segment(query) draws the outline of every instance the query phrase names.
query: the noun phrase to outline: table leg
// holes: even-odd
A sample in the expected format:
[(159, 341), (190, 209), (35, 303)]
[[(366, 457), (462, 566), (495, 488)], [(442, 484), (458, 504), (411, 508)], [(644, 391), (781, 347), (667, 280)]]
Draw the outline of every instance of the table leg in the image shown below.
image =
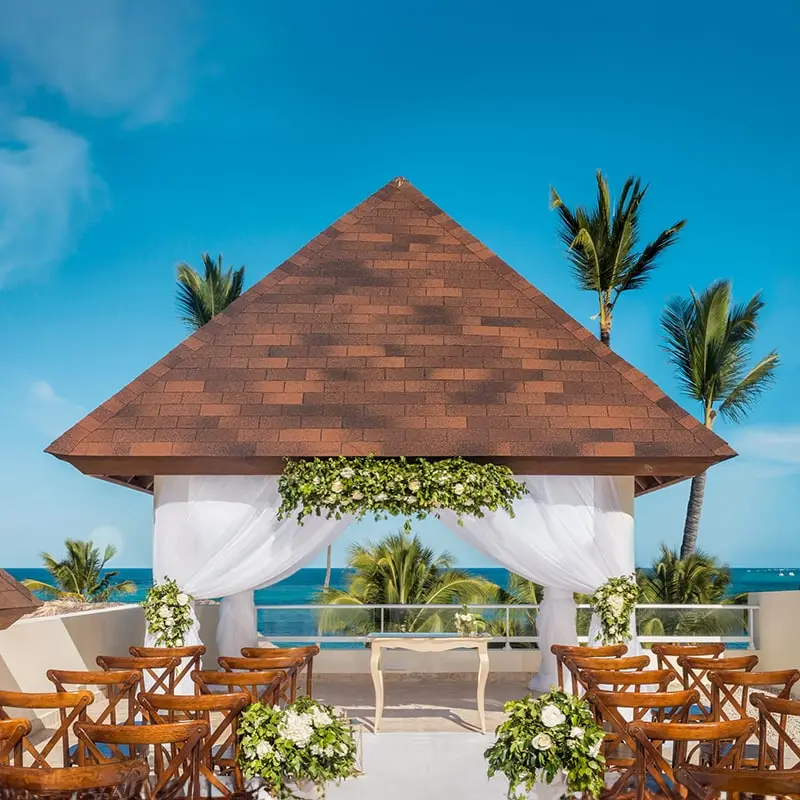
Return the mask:
[(485, 701), (485, 690), (488, 678), (489, 670), (489, 659), (486, 647), (482, 647), (478, 649), (479, 661), (477, 699), (477, 703), (481, 729), (483, 734), (486, 734), (486, 725), (484, 701)]
[(371, 663), (370, 661), (371, 672), (375, 693), (375, 709), (374, 732), (377, 733), (382, 717), (384, 701), (384, 696), (383, 677), (381, 667), (381, 648), (378, 643), (373, 641), (372, 646)]

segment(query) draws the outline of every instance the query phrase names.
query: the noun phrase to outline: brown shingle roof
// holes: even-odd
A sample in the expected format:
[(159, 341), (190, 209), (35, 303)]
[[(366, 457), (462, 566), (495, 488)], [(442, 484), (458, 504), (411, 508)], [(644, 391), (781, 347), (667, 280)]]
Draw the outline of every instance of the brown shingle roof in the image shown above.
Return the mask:
[(7, 628), (24, 615), (32, 612), (43, 604), (27, 588), (17, 581), (8, 573), (0, 568), (0, 630)]
[(728, 445), (668, 398), (655, 384), (604, 345), (403, 178), (389, 183), (307, 244), (212, 321), (54, 442), (47, 451), (92, 474), (123, 476), (161, 473), (275, 471), (276, 457), (357, 454), (518, 458), (542, 471), (688, 475), (735, 454)]

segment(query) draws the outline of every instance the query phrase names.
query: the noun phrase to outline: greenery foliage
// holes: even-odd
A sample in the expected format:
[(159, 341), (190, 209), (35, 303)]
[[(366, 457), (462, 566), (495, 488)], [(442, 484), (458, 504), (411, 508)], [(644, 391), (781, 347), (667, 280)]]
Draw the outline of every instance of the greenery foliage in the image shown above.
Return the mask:
[(184, 645), (184, 639), (194, 620), (191, 603), (193, 599), (190, 595), (181, 591), (175, 580), (166, 577), (164, 581), (153, 585), (148, 591), (145, 599), (141, 604), (144, 609), (148, 630), (155, 639), (156, 647), (180, 647)]
[[(417, 537), (400, 532), (388, 536), (376, 543), (355, 544), (350, 547), (348, 560), (349, 582), (347, 590), (329, 589), (322, 592), (319, 599), (330, 606), (348, 606), (394, 604), (418, 605), (480, 603), (493, 595), (497, 587), (489, 581), (454, 567), (452, 557), (446, 552), (437, 554)], [(453, 629), (454, 612), (425, 608), (387, 611), (384, 623), (386, 630), (439, 632)], [(322, 613), (321, 631), (364, 634), (380, 630), (380, 622), (371, 610), (358, 611), (354, 610), (341, 611), (331, 608)]]
[(131, 581), (116, 581), (118, 571), (105, 571), (105, 566), (116, 554), (115, 547), (108, 545), (102, 555), (93, 542), (69, 539), (65, 540), (66, 556), (59, 560), (47, 552), (40, 553), (45, 567), (52, 576), (52, 583), (28, 579), (21, 581), (27, 588), (40, 594), (49, 599), (68, 599), (86, 603), (110, 601), (114, 595), (130, 594), (136, 591), (136, 584)]
[(487, 628), (486, 620), (479, 614), (471, 612), (467, 606), (463, 605), (460, 611), (456, 612), (454, 616), (454, 620), (456, 631), (460, 636), (466, 637), (477, 636), (485, 632)]
[(240, 717), (238, 734), (240, 742), (239, 764), (246, 779), (258, 778), (263, 781), (272, 798), (293, 798), (292, 786), (314, 783), (320, 797), (324, 797), (326, 783), (345, 779), (356, 775), (357, 744), (352, 727), (347, 719), (337, 714), (332, 706), (324, 705), (308, 697), (301, 697), (284, 709), (256, 703), (246, 708)]
[(597, 202), (594, 208), (577, 207), (573, 213), (563, 202), (555, 189), (551, 189), (551, 204), (560, 217), (559, 236), (567, 248), (567, 253), (579, 288), (597, 293), (599, 307), (600, 339), (609, 344), (613, 313), (620, 296), (625, 292), (640, 288), (646, 283), (664, 251), (676, 242), (685, 220), (679, 221), (661, 233), (652, 241), (637, 251), (640, 234), (640, 209), (648, 187), (642, 186), (640, 178), (629, 177), (613, 210), (607, 181), (599, 170), (596, 175), (597, 187)]
[(410, 518), (422, 519), (440, 509), (450, 509), (460, 517), (465, 514), (483, 518), (485, 510), (505, 509), (513, 517), (513, 502), (527, 492), (524, 484), (516, 481), (510, 468), (489, 464), (478, 464), (459, 458), (450, 458), (433, 461), (424, 459), (386, 458), (367, 456), (287, 460), (279, 485), (282, 501), (278, 517), (283, 518), (296, 514), (298, 521), (311, 514), (337, 518), (349, 513), (360, 519), (372, 513), (376, 520), (396, 516), (407, 517), (406, 530), (410, 530)]
[(605, 645), (623, 643), (631, 639), (630, 624), (630, 619), (638, 600), (639, 590), (636, 582), (635, 575), (611, 578), (594, 592), (591, 598), (592, 611), (598, 616), (601, 626), (601, 642)]
[(523, 798), (527, 795), (519, 791), (530, 792), (536, 782), (544, 781), (550, 784), (563, 771), (569, 793), (585, 793), (588, 797), (597, 798), (604, 787), (605, 760), (600, 751), (604, 735), (602, 728), (596, 723), (591, 709), (585, 700), (561, 691), (554, 690), (534, 700), (530, 697), (505, 703), (504, 711), (509, 717), (496, 729), (496, 742), (485, 751), (489, 778), (500, 772), (509, 780), (508, 798)]
[(181, 319), (190, 329), (195, 330), (203, 326), (240, 296), (243, 289), (245, 266), (235, 271), (232, 267), (224, 271), (222, 254), (215, 263), (208, 253), (202, 253), (204, 272), (202, 276), (187, 263), (180, 263), (177, 268), (177, 304)]

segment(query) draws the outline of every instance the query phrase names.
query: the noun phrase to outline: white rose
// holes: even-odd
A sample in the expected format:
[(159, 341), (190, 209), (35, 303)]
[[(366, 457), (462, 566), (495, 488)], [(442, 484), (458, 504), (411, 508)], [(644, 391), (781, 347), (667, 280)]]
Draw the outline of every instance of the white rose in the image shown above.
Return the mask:
[(312, 481), (313, 485), (317, 486), (318, 485), (320, 484), (320, 478), (317, 476), (315, 476)]
[(589, 755), (595, 759), (599, 754), (602, 743), (602, 739), (593, 745), (589, 750)]
[(331, 487), (331, 491), (337, 494), (343, 492), (344, 486), (341, 481), (337, 480), (332, 483)]
[(270, 743), (266, 741), (259, 741), (256, 747), (256, 755), (260, 758), (264, 758), (272, 752), (272, 747)]
[(324, 750), (324, 754), (328, 757), (332, 757), (334, 753), (334, 750), (332, 745), (327, 745)]
[(387, 495), (386, 494), (381, 492), (375, 495), (374, 500), (379, 502), (383, 501), (387, 499)]
[(583, 739), (585, 732), (583, 728), (576, 726), (571, 729), (569, 734), (570, 738), (577, 739)]
[(607, 604), (614, 615), (618, 617), (621, 615), (624, 607), (624, 598), (618, 594), (612, 594), (607, 599)]
[(566, 719), (565, 714), (556, 706), (551, 704), (544, 707), (542, 711), (541, 717), (543, 725), (548, 728), (552, 728), (560, 725), (564, 723)]
[(551, 749), (553, 743), (549, 735), (545, 733), (541, 733), (533, 738), (532, 743), (533, 748), (537, 750), (544, 751)]
[(170, 618), (172, 616), (172, 612), (170, 608), (166, 605), (162, 605), (159, 609), (158, 613), (161, 618), (164, 619)]
[(410, 495), (405, 498), (407, 504), (413, 504), (417, 502), (417, 498), (412, 495)]
[(190, 601), (189, 596), (185, 593), (179, 593), (176, 598), (178, 605), (183, 607), (188, 605)]
[(349, 467), (346, 467), (340, 471), (340, 476), (346, 479), (350, 479), (350, 478), (354, 477), (355, 473), (353, 469)]
[(352, 492), (351, 499), (355, 500), (359, 500), (363, 498), (363, 494), (359, 491)]
[(414, 479), (408, 482), (408, 487), (411, 492), (415, 492), (419, 491), (420, 487), (420, 482)]
[(464, 485), (461, 483), (456, 483), (454, 487), (453, 488), (454, 494), (459, 495), (463, 494), (465, 489)]

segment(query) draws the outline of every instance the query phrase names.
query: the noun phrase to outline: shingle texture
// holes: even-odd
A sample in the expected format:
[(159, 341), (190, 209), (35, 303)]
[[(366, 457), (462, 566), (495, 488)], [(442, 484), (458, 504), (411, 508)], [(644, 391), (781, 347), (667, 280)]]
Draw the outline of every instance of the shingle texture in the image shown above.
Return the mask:
[(40, 606), (41, 602), (25, 587), (4, 570), (0, 569), (0, 630), (7, 628), (25, 614), (30, 613)]
[(397, 178), (345, 215), (249, 290), (225, 311), (53, 443), (47, 451), (62, 457), (189, 456), (239, 458), (265, 456), (387, 455), (563, 458), (707, 458), (711, 463), (735, 454), (725, 443), (672, 401), (654, 383), (604, 345), (404, 179)]

